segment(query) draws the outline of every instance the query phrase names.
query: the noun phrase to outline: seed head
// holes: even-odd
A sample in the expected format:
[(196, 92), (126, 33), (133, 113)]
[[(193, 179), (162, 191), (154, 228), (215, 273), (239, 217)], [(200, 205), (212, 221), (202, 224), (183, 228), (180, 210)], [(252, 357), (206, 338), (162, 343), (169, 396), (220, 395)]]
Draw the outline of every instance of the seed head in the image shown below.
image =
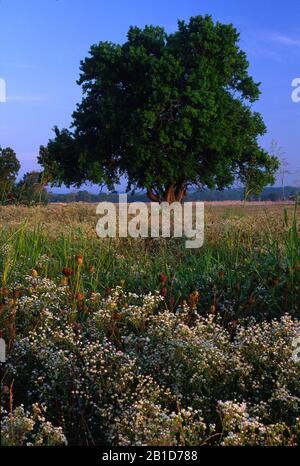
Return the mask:
[(164, 273), (161, 273), (159, 277), (160, 279), (161, 284), (166, 284), (168, 280), (167, 274), (166, 276)]
[(82, 266), (83, 264), (84, 258), (83, 260), (83, 255), (79, 254), (80, 255), (76, 255), (76, 262), (78, 266)]
[(72, 275), (73, 271), (71, 267), (67, 267), (63, 269), (62, 272), (63, 275), (68, 278)]

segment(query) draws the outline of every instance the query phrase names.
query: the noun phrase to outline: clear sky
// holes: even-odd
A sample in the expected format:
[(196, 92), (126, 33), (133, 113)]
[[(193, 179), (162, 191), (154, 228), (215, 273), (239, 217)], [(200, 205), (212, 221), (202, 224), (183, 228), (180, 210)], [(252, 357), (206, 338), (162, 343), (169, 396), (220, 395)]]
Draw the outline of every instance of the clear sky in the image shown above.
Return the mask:
[(91, 45), (102, 40), (123, 43), (126, 38), (126, 33), (130, 25), (142, 26), (149, 24), (164, 26), (169, 33), (176, 29), (177, 19), (187, 19), (191, 16), (209, 13), (216, 20), (233, 23), (241, 33), (241, 46), (248, 54), (251, 72), (256, 81), (262, 82), (262, 97), (255, 107), (262, 113), (269, 131), (262, 141), (263, 146), (269, 150), (272, 139), (276, 139), (285, 151), (290, 171), (299, 173), (289, 175), (288, 180), (291, 184), (300, 178), (300, 103), (294, 104), (291, 98), (291, 81), (300, 76), (300, 0), (254, 0), (250, 1), (234, 0), (0, 0), (0, 78), (5, 79), (7, 86), (7, 103), (0, 103), (0, 145), (14, 147), (22, 166), (22, 172), (37, 168), (36, 158), (40, 144), (46, 144), (51, 135), (53, 126), (69, 127), (71, 114), (81, 97), (81, 90), (76, 83), (79, 73), (79, 62), (86, 56)]

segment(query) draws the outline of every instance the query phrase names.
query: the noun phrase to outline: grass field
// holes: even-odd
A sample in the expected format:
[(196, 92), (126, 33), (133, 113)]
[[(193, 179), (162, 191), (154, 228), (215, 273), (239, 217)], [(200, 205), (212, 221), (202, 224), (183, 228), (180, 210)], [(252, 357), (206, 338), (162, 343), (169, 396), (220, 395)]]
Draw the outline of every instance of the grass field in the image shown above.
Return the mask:
[(0, 207), (0, 271), (1, 281), (0, 328), (8, 346), (8, 361), (1, 369), (2, 441), (7, 445), (38, 444), (189, 445), (209, 444), (220, 445), (293, 445), (300, 442), (300, 364), (293, 360), (295, 338), (300, 336), (300, 260), (299, 207), (289, 204), (206, 204), (205, 246), (198, 250), (187, 250), (180, 239), (99, 239), (96, 235), (96, 206), (88, 204), (61, 204), (30, 208), (17, 206)]

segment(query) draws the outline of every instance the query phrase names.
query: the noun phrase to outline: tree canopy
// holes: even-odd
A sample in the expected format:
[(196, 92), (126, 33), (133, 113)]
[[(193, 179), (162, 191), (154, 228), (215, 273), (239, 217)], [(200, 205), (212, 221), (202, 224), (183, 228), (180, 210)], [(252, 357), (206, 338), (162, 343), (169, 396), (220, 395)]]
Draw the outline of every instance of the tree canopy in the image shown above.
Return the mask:
[(87, 181), (108, 186), (111, 190), (125, 176), (128, 182), (128, 190), (146, 189), (150, 200), (182, 201), (189, 185), (221, 189), (231, 186), (238, 178), (253, 192), (274, 181), (274, 175), (278, 167), (278, 161), (259, 146), (258, 137), (267, 132), (261, 115), (252, 110), (252, 105), (260, 96), (259, 84), (248, 73), (249, 64), (246, 55), (239, 47), (239, 32), (230, 24), (214, 23), (210, 16), (191, 17), (189, 22), (179, 21), (177, 32), (168, 35), (162, 27), (147, 26), (143, 29), (131, 26), (125, 44), (102, 42), (91, 47), (89, 55), (81, 64), (81, 74), (78, 83), (83, 88), (83, 99), (73, 114), (72, 129), (55, 129), (55, 137), (49, 141), (46, 147), (41, 147), (39, 160), (52, 183), (78, 186)]

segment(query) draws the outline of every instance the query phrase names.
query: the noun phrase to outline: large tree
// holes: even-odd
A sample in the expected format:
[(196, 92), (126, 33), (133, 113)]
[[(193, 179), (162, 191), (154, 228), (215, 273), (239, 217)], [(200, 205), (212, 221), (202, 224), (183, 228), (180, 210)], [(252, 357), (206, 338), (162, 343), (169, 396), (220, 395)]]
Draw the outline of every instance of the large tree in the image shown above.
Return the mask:
[(13, 194), (13, 190), (17, 175), (20, 169), (20, 164), (18, 160), (15, 152), (10, 147), (4, 148), (0, 147), (0, 203), (4, 204), (12, 200)]
[(168, 35), (163, 28), (147, 26), (144, 30), (131, 26), (126, 42), (122, 45), (105, 42), (92, 46), (88, 57), (81, 64), (81, 75), (78, 83), (83, 89), (83, 99), (74, 113), (71, 130), (55, 128), (55, 136), (46, 147), (41, 147), (39, 159), (47, 174), (56, 184), (79, 185), (87, 181), (112, 187), (125, 175), (128, 182), (128, 190), (146, 189), (151, 200), (181, 201), (189, 185), (223, 189), (238, 179), (257, 190), (274, 181), (274, 174), (278, 166), (277, 158), (271, 156), (259, 146), (257, 139), (267, 131), (259, 113), (252, 111), (251, 106), (260, 96), (259, 86), (248, 73), (249, 64), (245, 54), (239, 47), (239, 34), (233, 26), (216, 23), (209, 17), (196, 16), (187, 23), (180, 21), (176, 32)]

